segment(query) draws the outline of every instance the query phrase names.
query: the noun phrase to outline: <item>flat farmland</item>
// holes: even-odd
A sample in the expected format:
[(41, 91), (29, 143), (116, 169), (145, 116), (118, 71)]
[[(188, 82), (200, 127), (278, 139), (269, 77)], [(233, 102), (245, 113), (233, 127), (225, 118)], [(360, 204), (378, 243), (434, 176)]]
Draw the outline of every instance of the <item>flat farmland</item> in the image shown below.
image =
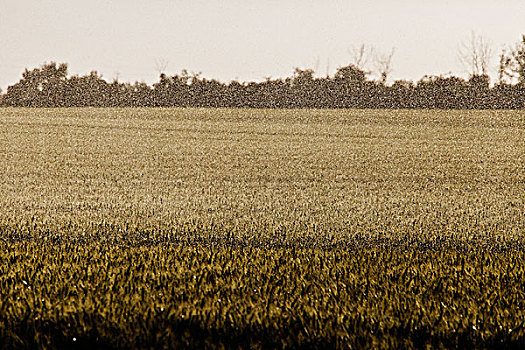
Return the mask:
[(0, 109), (0, 237), (2, 246), (0, 280), (0, 336), (8, 347), (40, 346), (59, 347), (101, 345), (109, 347), (215, 346), (240, 347), (303, 347), (327, 345), (338, 347), (510, 346), (523, 344), (525, 256), (525, 112), (511, 111), (156, 109), (6, 109)]
[(32, 220), (56, 225), (66, 223), (82, 229), (100, 223), (129, 226), (183, 228), (190, 224), (220, 226), (237, 236), (270, 234), (275, 230), (303, 234), (316, 231), (313, 240), (330, 233), (335, 240), (350, 235), (403, 235), (501, 239), (521, 236), (525, 222), (525, 114), (521, 112), (421, 111), (306, 111), (183, 109), (68, 109), (58, 110), (4, 109), (0, 115), (0, 213), (2, 222)]

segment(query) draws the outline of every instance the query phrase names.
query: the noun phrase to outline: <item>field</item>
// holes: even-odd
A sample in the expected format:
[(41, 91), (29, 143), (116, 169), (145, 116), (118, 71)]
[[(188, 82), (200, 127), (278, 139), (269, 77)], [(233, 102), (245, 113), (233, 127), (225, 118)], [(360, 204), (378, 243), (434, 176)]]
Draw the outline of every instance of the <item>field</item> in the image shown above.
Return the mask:
[(525, 346), (525, 112), (495, 111), (151, 109), (86, 109), (0, 109), (0, 344), (7, 348), (44, 347), (147, 347), (306, 347), (317, 346), (366, 348), (485, 347)]

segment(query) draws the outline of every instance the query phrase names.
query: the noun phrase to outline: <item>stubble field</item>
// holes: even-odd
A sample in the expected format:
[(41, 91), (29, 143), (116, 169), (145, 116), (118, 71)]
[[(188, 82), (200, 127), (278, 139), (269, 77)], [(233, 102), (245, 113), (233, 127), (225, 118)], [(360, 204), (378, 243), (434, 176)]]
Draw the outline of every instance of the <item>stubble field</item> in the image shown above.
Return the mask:
[(525, 299), (525, 112), (506, 111), (256, 110), (207, 109), (0, 109), (0, 342), (7, 347), (88, 347), (94, 343), (105, 347), (224, 346), (231, 347), (305, 347), (326, 345), (340, 347), (503, 347), (524, 345)]

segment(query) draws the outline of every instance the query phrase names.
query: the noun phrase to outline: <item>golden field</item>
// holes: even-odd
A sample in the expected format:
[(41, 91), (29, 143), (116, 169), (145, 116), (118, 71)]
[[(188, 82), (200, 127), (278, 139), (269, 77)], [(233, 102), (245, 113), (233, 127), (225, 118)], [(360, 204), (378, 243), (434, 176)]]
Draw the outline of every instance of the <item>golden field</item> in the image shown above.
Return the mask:
[[(523, 345), (524, 256), (525, 214), (525, 112), (511, 111), (148, 109), (26, 109), (0, 108), (0, 237), (2, 269), (0, 279), (0, 336), (8, 347), (46, 346), (57, 347), (100, 345), (106, 347), (220, 346), (233, 347), (304, 347), (325, 345), (339, 347), (489, 347)], [(153, 298), (144, 287), (154, 284), (165, 298)], [(216, 302), (218, 298), (232, 301), (228, 307)], [(72, 282), (91, 287), (78, 290)], [(159, 317), (160, 307), (171, 316)]]
[(487, 236), (491, 239), (521, 237), (525, 221), (525, 113), (490, 111), (356, 111), (168, 109), (3, 109), (0, 114), (0, 212), (3, 221), (35, 220), (52, 224), (70, 223), (81, 226), (102, 223), (176, 227), (191, 223), (222, 225), (237, 235), (266, 234), (277, 228), (302, 233), (313, 231), (317, 234), (402, 235), (413, 233), (420, 237), (437, 234), (472, 239)]

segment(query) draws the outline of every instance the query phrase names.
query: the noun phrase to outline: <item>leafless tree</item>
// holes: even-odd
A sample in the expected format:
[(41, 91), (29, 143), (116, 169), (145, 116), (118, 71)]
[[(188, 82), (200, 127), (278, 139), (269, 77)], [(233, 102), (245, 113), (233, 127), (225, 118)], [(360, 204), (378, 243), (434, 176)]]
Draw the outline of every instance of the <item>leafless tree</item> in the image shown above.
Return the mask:
[(166, 59), (162, 58), (156, 58), (155, 61), (155, 68), (159, 75), (163, 73), (164, 73), (167, 68), (169, 63)]
[(381, 84), (385, 84), (387, 80), (389, 75), (392, 71), (392, 62), (395, 51), (394, 46), (389, 53), (384, 53), (376, 52), (374, 56), (374, 61), (376, 70), (380, 78)]
[(493, 52), (490, 42), (481, 35), (477, 34), (473, 30), (469, 39), (462, 42), (458, 49), (458, 59), (472, 76), (484, 75), (488, 75), (488, 71)]
[(371, 58), (374, 54), (374, 50), (373, 46), (369, 46), (364, 44), (362, 44), (357, 47), (353, 46), (348, 50), (351, 58), (351, 64), (360, 69), (364, 71)]
[(504, 47), (501, 52), (499, 56), (498, 75), (498, 81), (500, 84), (509, 83), (513, 83), (517, 77), (515, 66), (515, 62), (513, 58), (514, 50)]
[(316, 72), (318, 72), (320, 64), (320, 58), (321, 57), (317, 56), (315, 61), (314, 70)]
[(511, 69), (515, 77), (519, 83), (525, 85), (525, 34), (521, 37), (521, 41), (517, 43), (511, 51), (511, 57), (512, 65)]
[(113, 82), (117, 83), (119, 82), (120, 72), (116, 71), (118, 72), (115, 72), (113, 79)]

